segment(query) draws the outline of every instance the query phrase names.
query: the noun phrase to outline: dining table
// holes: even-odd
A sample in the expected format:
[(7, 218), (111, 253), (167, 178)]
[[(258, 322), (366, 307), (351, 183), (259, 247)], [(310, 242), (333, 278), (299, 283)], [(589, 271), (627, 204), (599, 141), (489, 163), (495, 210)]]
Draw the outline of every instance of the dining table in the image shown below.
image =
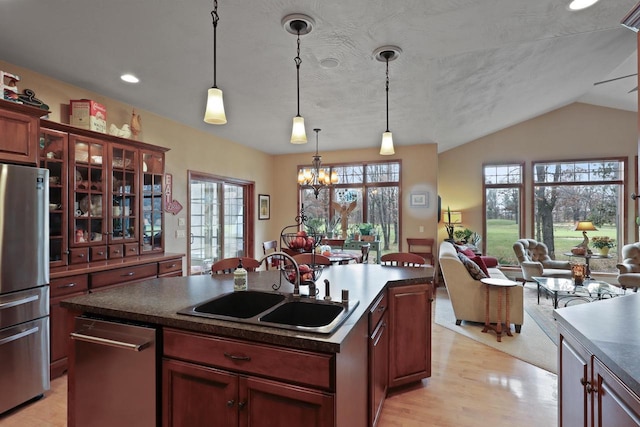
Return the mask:
[(353, 252), (337, 251), (332, 251), (328, 255), (324, 255), (330, 260), (332, 264), (347, 264), (353, 262), (357, 263), (362, 255), (358, 253)]

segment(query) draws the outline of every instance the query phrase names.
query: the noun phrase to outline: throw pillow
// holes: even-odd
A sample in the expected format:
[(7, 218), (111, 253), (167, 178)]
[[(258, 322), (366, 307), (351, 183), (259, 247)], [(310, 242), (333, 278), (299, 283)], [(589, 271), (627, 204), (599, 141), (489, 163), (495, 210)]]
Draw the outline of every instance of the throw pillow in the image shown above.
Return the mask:
[(479, 280), (483, 278), (487, 278), (488, 277), (477, 264), (468, 257), (462, 253), (458, 253), (458, 257), (474, 280)]
[(456, 251), (465, 255), (470, 258), (472, 258), (476, 255), (473, 250), (465, 246), (459, 245), (455, 245)]
[(475, 257), (469, 258), (478, 265), (478, 266), (484, 273), (487, 277), (491, 277), (488, 271), (488, 268), (483, 258), (483, 257), (476, 255)]

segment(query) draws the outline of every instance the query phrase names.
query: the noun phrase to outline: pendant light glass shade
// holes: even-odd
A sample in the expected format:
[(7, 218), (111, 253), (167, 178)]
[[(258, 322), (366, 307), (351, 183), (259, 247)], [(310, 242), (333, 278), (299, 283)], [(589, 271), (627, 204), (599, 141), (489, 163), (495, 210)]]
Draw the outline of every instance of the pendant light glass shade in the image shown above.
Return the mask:
[(307, 142), (306, 131), (304, 122), (304, 118), (301, 116), (295, 116), (293, 119), (292, 133), (290, 142), (293, 144), (306, 144)]
[(206, 108), (204, 119), (205, 123), (215, 124), (219, 125), (227, 123), (224, 107), (223, 98), (223, 93), (221, 89), (211, 87), (208, 91), (207, 103)]
[(223, 98), (223, 91), (217, 88), (216, 79), (216, 74), (217, 39), (216, 35), (219, 16), (217, 11), (218, 5), (218, 1), (214, 0), (213, 5), (213, 9), (211, 13), (213, 28), (213, 85), (208, 91), (206, 108), (204, 118), (204, 122), (216, 125), (222, 125), (227, 123), (224, 107)]
[(391, 155), (395, 154), (393, 143), (392, 132), (388, 131), (387, 131), (383, 133), (380, 151), (380, 155)]

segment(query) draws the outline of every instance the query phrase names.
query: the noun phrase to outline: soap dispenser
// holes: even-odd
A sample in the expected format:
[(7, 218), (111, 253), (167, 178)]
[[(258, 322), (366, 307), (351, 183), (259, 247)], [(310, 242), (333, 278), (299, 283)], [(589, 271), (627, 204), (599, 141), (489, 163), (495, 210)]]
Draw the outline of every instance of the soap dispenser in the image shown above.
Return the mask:
[(243, 267), (241, 258), (237, 267), (234, 271), (234, 291), (245, 291), (248, 289), (247, 278), (247, 270)]

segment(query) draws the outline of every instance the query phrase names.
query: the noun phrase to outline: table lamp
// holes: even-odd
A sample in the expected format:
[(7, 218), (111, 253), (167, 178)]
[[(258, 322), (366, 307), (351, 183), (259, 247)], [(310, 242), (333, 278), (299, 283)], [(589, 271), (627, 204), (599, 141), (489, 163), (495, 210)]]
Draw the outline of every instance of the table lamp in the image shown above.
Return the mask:
[(587, 231), (598, 231), (591, 221), (579, 221), (576, 225), (574, 231), (582, 231), (583, 237), (583, 241), (576, 247), (583, 247), (586, 251), (587, 255), (592, 253), (588, 247), (589, 239), (587, 235)]

